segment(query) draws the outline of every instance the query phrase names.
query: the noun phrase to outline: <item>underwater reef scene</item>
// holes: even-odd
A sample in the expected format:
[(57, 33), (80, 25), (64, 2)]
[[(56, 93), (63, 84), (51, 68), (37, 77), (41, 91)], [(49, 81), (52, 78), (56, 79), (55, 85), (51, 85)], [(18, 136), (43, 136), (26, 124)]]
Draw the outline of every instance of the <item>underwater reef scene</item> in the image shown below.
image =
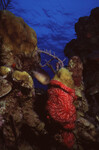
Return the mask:
[[(67, 66), (63, 65), (65, 60), (62, 60), (48, 50), (44, 51), (40, 49), (37, 44), (37, 36), (35, 31), (25, 23), (25, 21), (20, 17), (15, 16), (14, 14), (7, 10), (1, 10), (0, 13), (0, 150), (89, 150), (98, 150), (99, 146), (99, 42), (99, 7), (92, 9), (90, 16), (85, 17), (81, 17), (75, 25), (75, 30), (77, 34), (77, 38), (72, 40), (66, 45), (64, 49), (64, 54), (70, 59)], [(41, 54), (43, 53), (50, 57), (43, 66), (41, 63)], [(48, 87), (46, 89), (35, 87), (34, 80), (35, 78), (43, 85)], [(53, 77), (50, 77), (50, 75), (47, 71), (42, 68), (45, 66), (50, 69), (53, 73)], [(50, 62), (54, 61), (54, 67)]]

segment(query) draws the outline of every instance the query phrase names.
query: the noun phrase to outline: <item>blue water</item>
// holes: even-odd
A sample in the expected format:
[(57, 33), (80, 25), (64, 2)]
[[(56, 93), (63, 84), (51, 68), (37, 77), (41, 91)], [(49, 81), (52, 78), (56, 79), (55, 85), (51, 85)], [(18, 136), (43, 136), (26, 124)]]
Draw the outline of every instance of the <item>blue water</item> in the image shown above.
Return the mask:
[(76, 38), (76, 36), (74, 28), (75, 23), (78, 21), (79, 17), (86, 16), (90, 15), (90, 12), (92, 8), (99, 7), (99, 0), (13, 0), (12, 3), (14, 9), (11, 10), (15, 15), (20, 16), (24, 19), (24, 21), (36, 31), (38, 42), (38, 47), (42, 49), (45, 49), (52, 50), (52, 52), (55, 52), (57, 56), (58, 56), (62, 59), (64, 59), (64, 53), (63, 51), (65, 46), (71, 39)]
[[(43, 50), (47, 49), (52, 51), (52, 54), (54, 51), (56, 55), (63, 60), (65, 56), (64, 55), (64, 48), (66, 44), (74, 38), (76, 38), (76, 35), (74, 27), (76, 22), (78, 21), (79, 17), (85, 16), (89, 16), (92, 9), (96, 7), (99, 7), (99, 0), (12, 0), (12, 3), (11, 3), (14, 8), (9, 10), (11, 11), (16, 15), (22, 17), (27, 24), (34, 29), (37, 35), (38, 45), (39, 48)], [(67, 60), (66, 62), (63, 63), (67, 63)]]

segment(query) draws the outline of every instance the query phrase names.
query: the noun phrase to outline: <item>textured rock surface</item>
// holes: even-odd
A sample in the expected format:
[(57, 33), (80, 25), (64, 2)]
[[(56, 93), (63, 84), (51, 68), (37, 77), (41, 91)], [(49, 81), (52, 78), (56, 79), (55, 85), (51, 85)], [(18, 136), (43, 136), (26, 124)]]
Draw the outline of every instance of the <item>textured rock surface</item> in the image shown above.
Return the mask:
[[(89, 148), (93, 150), (96, 150), (99, 144), (99, 133), (98, 135), (99, 122), (98, 117), (99, 119), (99, 100), (98, 102), (99, 96), (99, 41), (99, 7), (96, 8), (91, 11), (91, 12), (90, 16), (86, 17), (81, 17), (77, 23), (75, 25), (75, 30), (77, 34), (77, 39), (74, 39), (69, 42), (66, 46), (64, 50), (65, 55), (69, 57), (70, 59), (69, 65), (68, 68), (73, 74), (72, 75), (74, 79), (76, 93), (78, 95), (78, 99), (75, 103), (75, 106), (77, 110), (77, 118), (78, 116), (77, 123), (77, 129), (78, 130), (74, 131), (77, 136), (77, 141), (80, 141), (77, 143), (81, 142), (78, 145), (78, 149), (84, 149), (84, 150)], [(78, 58), (79, 61), (77, 63), (77, 59), (74, 58)], [(76, 144), (75, 149), (77, 149), (77, 145)], [(76, 65), (72, 65), (75, 64), (76, 59)], [(83, 78), (80, 77), (83, 75)], [(85, 144), (86, 146), (83, 145)]]
[(21, 127), (25, 124), (31, 128), (32, 132), (38, 135), (39, 134), (42, 132), (44, 134), (46, 133), (44, 129), (44, 123), (39, 120), (39, 117), (33, 109), (33, 105), (34, 99), (33, 97), (30, 98), (22, 93), (21, 92), (20, 90), (16, 89), (15, 89), (5, 97), (2, 98), (2, 102), (5, 103), (5, 109), (3, 111), (3, 115), (4, 123), (2, 128), (3, 132), (4, 140), (5, 138), (5, 143), (9, 146), (10, 146), (16, 143), (16, 141), (19, 137), (21, 133)]

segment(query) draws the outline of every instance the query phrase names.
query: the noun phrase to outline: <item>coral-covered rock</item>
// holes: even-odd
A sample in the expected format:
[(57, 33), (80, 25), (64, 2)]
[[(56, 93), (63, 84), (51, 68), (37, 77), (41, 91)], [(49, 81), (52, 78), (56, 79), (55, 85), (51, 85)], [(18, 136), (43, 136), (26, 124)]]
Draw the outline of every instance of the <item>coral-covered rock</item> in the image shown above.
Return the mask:
[[(27, 125), (31, 130), (31, 131), (37, 135), (41, 134), (46, 134), (46, 132), (44, 128), (45, 124), (41, 121), (40, 121), (39, 117), (35, 111), (33, 110), (33, 106), (34, 98), (32, 97), (24, 96), (24, 95), (20, 90), (16, 89), (15, 90), (11, 92), (6, 96), (2, 98), (2, 102), (4, 103), (5, 101), (5, 109), (3, 109), (3, 117), (4, 123), (2, 127), (4, 140), (5, 140), (5, 144), (8, 146), (13, 146), (16, 142), (16, 140), (20, 137), (21, 133), (21, 129), (23, 125)], [(20, 91), (20, 95), (19, 93)]]
[[(90, 107), (89, 114), (93, 116), (93, 114), (95, 119), (97, 114), (99, 115), (99, 110), (98, 106), (99, 102), (98, 103), (99, 95), (99, 41), (99, 7), (92, 9), (90, 16), (86, 17), (81, 17), (77, 23), (75, 25), (75, 30), (77, 34), (77, 39), (74, 39), (69, 42), (66, 46), (64, 50), (66, 56), (67, 56), (70, 58), (74, 56), (79, 56), (83, 64), (83, 79), (85, 88), (85, 92), (87, 100), (90, 105)], [(93, 110), (92, 112), (93, 108), (95, 108), (94, 111)]]
[[(37, 37), (35, 31), (26, 24), (22, 18), (16, 16), (10, 12), (6, 10), (2, 11), (0, 11), (0, 67), (0, 75), (5, 76), (7, 76), (9, 73), (14, 71), (15, 70), (25, 71), (29, 74), (36, 77), (42, 84), (48, 84), (50, 79), (49, 75), (43, 70), (41, 69), (40, 62), (40, 55), (38, 51), (37, 44)], [(43, 77), (43, 81), (41, 77), (41, 75)], [(39, 76), (38, 74), (39, 72)]]
[[(35, 95), (35, 90), (34, 86), (33, 77), (35, 77), (43, 84), (48, 84), (50, 80), (50, 78), (48, 74), (41, 68), (40, 63), (40, 57), (39, 53), (37, 49), (37, 39), (35, 31), (28, 26), (21, 17), (16, 17), (15, 15), (8, 11), (4, 10), (5, 11), (0, 11), (0, 133), (3, 132), (0, 135), (0, 139), (2, 139), (6, 146), (10, 147), (7, 149), (13, 149), (12, 147), (16, 148), (16, 143), (19, 142), (21, 137), (23, 132), (22, 132), (24, 127), (28, 128), (31, 132), (31, 135), (39, 136), (47, 134), (46, 133), (45, 126), (44, 122), (40, 120), (39, 116), (35, 110), (35, 105), (34, 103), (36, 98)], [(24, 135), (25, 133), (27, 131), (24, 131)]]
[[(97, 129), (95, 129), (95, 125), (91, 122), (88, 120), (87, 119), (85, 115), (88, 112), (89, 108), (89, 107), (86, 96), (85, 95), (84, 89), (85, 91), (85, 89), (83, 81), (83, 65), (79, 57), (77, 56), (72, 56), (70, 60), (68, 66), (69, 71), (73, 74), (72, 75), (74, 81), (75, 89), (75, 93), (77, 97), (77, 99), (74, 103), (74, 104), (76, 108), (77, 115), (76, 122), (76, 127), (74, 131), (73, 131), (75, 134), (76, 138), (74, 148), (75, 149), (77, 149), (77, 147), (75, 147), (75, 145), (77, 146), (78, 145), (78, 147), (82, 145), (81, 142), (82, 140), (80, 139), (86, 139), (86, 141), (94, 142), (96, 141)], [(77, 141), (79, 141), (79, 145), (78, 143), (77, 145)], [(83, 150), (83, 145), (82, 148)]]
[[(70, 60), (68, 66), (69, 71), (72, 72), (72, 76), (74, 81), (75, 87), (75, 92), (77, 96), (77, 101), (74, 102), (77, 112), (77, 114), (76, 127), (74, 131), (76, 136), (77, 141), (75, 143), (77, 144), (75, 148), (76, 149), (85, 149), (83, 150), (90, 149), (96, 149), (95, 145), (99, 145), (99, 137), (98, 133), (99, 123), (98, 119), (99, 117), (99, 100), (98, 102), (99, 96), (99, 41), (99, 7), (92, 9), (90, 16), (83, 17), (79, 18), (78, 22), (75, 25), (75, 30), (77, 35), (77, 39), (72, 39), (66, 46), (64, 50), (65, 55), (70, 58)], [(76, 143), (78, 142), (79, 144)]]
[(86, 98), (85, 95), (84, 91), (85, 89), (83, 81), (83, 66), (82, 62), (78, 56), (75, 56), (71, 57), (71, 58), (68, 64), (68, 68), (69, 70), (72, 74), (73, 80), (74, 80), (75, 90), (76, 95), (78, 98), (76, 102), (75, 103), (76, 108), (80, 110), (82, 110), (82, 112), (87, 112), (88, 110), (88, 103)]
[(72, 76), (74, 81), (74, 85), (79, 87), (80, 86), (83, 79), (82, 80), (83, 76), (82, 73), (83, 69), (83, 65), (79, 57), (75, 56), (71, 58), (69, 62), (68, 67), (69, 71), (72, 72)]

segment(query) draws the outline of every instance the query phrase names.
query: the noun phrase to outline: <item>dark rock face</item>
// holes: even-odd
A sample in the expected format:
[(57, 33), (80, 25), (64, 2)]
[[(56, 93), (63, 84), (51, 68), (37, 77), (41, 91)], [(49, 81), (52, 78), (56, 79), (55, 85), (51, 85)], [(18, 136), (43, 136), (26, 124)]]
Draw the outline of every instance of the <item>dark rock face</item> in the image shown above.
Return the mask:
[[(95, 53), (98, 53), (98, 57), (99, 55), (99, 41), (98, 43), (99, 39), (99, 8), (96, 8), (92, 10), (90, 16), (88, 17), (81, 17), (75, 25), (75, 30), (77, 35), (77, 39), (74, 39), (69, 42), (66, 46), (64, 50), (65, 55), (69, 57), (70, 58), (72, 56), (76, 55), (80, 56), (80, 57), (83, 61), (87, 59), (91, 53), (94, 53), (94, 59), (96, 58)], [(91, 57), (90, 55), (90, 59), (92, 59)]]
[[(77, 34), (77, 39), (74, 39), (69, 42), (66, 46), (64, 50), (65, 55), (69, 57), (70, 59), (73, 56), (79, 56), (83, 63), (84, 67), (83, 76), (84, 74), (84, 81), (86, 89), (89, 91), (91, 90), (92, 87), (94, 87), (96, 91), (96, 87), (98, 88), (97, 91), (98, 93), (99, 89), (99, 85), (98, 87), (99, 81), (99, 76), (98, 78), (99, 70), (99, 36), (99, 7), (98, 7), (94, 9), (93, 9), (89, 17), (81, 17), (75, 25), (75, 30)], [(96, 93), (95, 91), (92, 93)], [(91, 92), (90, 94), (92, 94)], [(89, 89), (90, 87), (90, 90)]]
[[(76, 39), (72, 39), (65, 47), (64, 52), (66, 56), (70, 58), (70, 61), (74, 56), (78, 56), (81, 60), (83, 64), (83, 74), (84, 88), (84, 92), (89, 105), (89, 109), (87, 113), (85, 114), (85, 118), (87, 119), (94, 124), (98, 134), (99, 120), (99, 7), (92, 9), (90, 16), (83, 17), (79, 18), (78, 22), (75, 25), (75, 29), (77, 36), (77, 38)], [(97, 145), (98, 141), (94, 144)], [(97, 138), (98, 139), (99, 139), (98, 135)], [(94, 149), (96, 148), (91, 148)], [(79, 71), (78, 72), (79, 74)]]

